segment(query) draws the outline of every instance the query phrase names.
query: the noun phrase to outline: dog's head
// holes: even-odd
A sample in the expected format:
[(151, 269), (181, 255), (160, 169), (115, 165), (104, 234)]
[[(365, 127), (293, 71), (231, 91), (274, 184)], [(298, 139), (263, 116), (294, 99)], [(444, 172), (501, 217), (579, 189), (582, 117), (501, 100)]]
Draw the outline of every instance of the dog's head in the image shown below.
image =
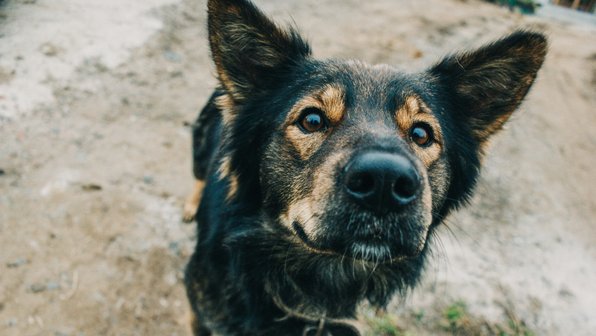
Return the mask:
[(217, 99), (223, 112), (224, 136), (220, 174), (229, 184), (228, 196), (230, 203), (239, 198), (263, 211), (270, 226), (314, 253), (335, 254), (367, 261), (388, 262), (417, 256), (424, 250), (431, 230), (442, 221), (449, 211), (467, 199), (475, 183), (484, 146), (492, 135), (502, 127), (527, 93), (545, 56), (547, 43), (542, 35), (530, 32), (517, 32), (503, 39), (474, 51), (450, 56), (425, 72), (407, 75), (385, 65), (369, 65), (354, 61), (316, 60), (310, 56), (310, 48), (294, 30), (281, 30), (249, 2), (241, 0), (209, 1), (209, 38), (217, 72), (224, 94)]

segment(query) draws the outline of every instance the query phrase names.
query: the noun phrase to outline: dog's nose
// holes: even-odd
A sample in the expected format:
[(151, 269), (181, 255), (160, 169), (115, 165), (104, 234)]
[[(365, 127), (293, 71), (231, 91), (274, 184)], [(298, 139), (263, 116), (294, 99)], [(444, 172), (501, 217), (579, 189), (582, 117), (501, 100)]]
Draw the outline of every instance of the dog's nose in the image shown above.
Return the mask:
[(346, 166), (344, 174), (344, 185), (349, 196), (358, 203), (374, 211), (382, 213), (399, 210), (404, 206), (414, 201), (417, 197), (421, 188), (420, 178), (414, 165), (409, 159), (401, 155), (375, 151), (362, 153), (354, 157)]

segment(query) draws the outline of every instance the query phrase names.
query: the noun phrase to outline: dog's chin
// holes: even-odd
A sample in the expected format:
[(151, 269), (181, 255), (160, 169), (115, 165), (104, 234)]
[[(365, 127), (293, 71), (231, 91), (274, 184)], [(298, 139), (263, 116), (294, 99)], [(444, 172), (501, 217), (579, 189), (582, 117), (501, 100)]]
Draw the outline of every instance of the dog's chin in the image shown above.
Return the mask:
[(342, 259), (349, 258), (361, 262), (378, 264), (398, 262), (417, 257), (421, 253), (422, 248), (411, 246), (408, 248), (397, 246), (388, 241), (372, 237), (368, 239), (353, 239), (350, 243), (334, 244), (322, 244), (320, 240), (316, 239), (312, 239), (308, 237), (297, 222), (294, 222), (294, 228), (296, 235), (309, 251), (314, 253), (341, 256)]
[(349, 254), (352, 259), (359, 260), (367, 262), (380, 263), (399, 261), (406, 258), (405, 256), (395, 255), (387, 244), (378, 242), (355, 242), (350, 245), (348, 249)]
[(354, 242), (347, 247), (346, 254), (348, 255), (353, 259), (365, 262), (369, 262), (377, 264), (384, 263), (394, 263), (418, 257), (422, 251), (422, 248), (415, 247), (411, 247), (407, 249), (401, 248), (397, 248), (389, 243), (377, 241), (360, 241), (358, 242)]

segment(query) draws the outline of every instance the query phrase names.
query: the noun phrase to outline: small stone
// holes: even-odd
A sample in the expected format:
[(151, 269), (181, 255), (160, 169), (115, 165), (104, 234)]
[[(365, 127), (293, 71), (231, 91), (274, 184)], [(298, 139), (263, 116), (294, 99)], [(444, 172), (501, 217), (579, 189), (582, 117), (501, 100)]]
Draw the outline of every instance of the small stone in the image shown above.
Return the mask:
[(173, 78), (181, 77), (183, 76), (183, 72), (181, 71), (173, 71), (170, 73), (170, 77)]
[(10, 262), (9, 262), (6, 264), (8, 268), (16, 268), (26, 264), (29, 262), (26, 258), (19, 258), (15, 260)]
[(154, 178), (151, 176), (147, 175), (146, 174), (143, 178), (144, 183), (148, 184), (152, 184), (154, 182)]
[(416, 49), (412, 54), (412, 58), (417, 59), (423, 57), (424, 54), (423, 53), (421, 50)]
[(178, 243), (179, 242), (173, 241), (168, 244), (168, 249), (175, 254), (181, 253), (180, 252), (180, 244)]
[(85, 184), (80, 187), (85, 191), (98, 191), (102, 190), (102, 186), (97, 184), (89, 183), (90, 184)]
[(54, 45), (50, 43), (45, 43), (41, 45), (39, 51), (43, 54), (50, 57), (55, 56), (58, 52), (58, 48)]
[(0, 176), (2, 176), (6, 174), (6, 171), (4, 169), (0, 168)]
[(182, 60), (181, 56), (177, 53), (169, 50), (165, 50), (163, 54), (166, 59), (171, 62), (175, 62), (177, 63), (181, 61)]
[(575, 296), (571, 290), (565, 287), (561, 288), (558, 293), (559, 295), (559, 296), (563, 297), (570, 298)]
[(38, 293), (42, 292), (46, 290), (46, 285), (44, 284), (39, 283), (35, 283), (30, 286), (30, 290), (34, 293)]
[(45, 287), (46, 287), (46, 290), (56, 290), (61, 288), (59, 283), (53, 282), (48, 282)]

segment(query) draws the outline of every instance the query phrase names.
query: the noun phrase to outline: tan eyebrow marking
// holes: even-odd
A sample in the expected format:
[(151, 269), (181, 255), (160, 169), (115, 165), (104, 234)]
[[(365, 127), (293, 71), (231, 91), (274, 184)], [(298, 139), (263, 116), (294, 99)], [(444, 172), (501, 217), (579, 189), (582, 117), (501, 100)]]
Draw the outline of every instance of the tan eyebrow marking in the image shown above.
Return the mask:
[(292, 123), (297, 120), (304, 109), (311, 107), (319, 109), (323, 112), (332, 125), (339, 123), (343, 117), (345, 112), (345, 93), (343, 89), (336, 85), (327, 85), (321, 90), (305, 97), (293, 106), (289, 114), (288, 123)]
[(404, 103), (396, 112), (395, 118), (398, 125), (402, 130), (407, 130), (414, 124), (417, 114), (423, 114), (421, 113), (431, 114), (430, 109), (421, 101), (419, 97), (415, 96), (407, 96)]
[(435, 140), (433, 144), (426, 148), (421, 148), (417, 146), (411, 146), (417, 155), (428, 168), (434, 161), (438, 159), (442, 150), (443, 138), (440, 125), (430, 109), (417, 95), (411, 95), (406, 97), (403, 105), (396, 110), (395, 119), (401, 136), (409, 142), (409, 135), (410, 129), (415, 123), (422, 122), (426, 123), (432, 127)]
[(329, 119), (332, 124), (336, 124), (342, 119), (345, 112), (345, 92), (338, 87), (330, 85), (325, 90), (321, 92), (319, 98), (324, 108), (323, 110)]
[(305, 109), (310, 108), (316, 108), (322, 111), (329, 121), (331, 127), (335, 126), (343, 119), (345, 112), (345, 94), (343, 89), (335, 85), (327, 85), (319, 91), (311, 94), (305, 97), (295, 104), (290, 111), (286, 120), (285, 128), (285, 136), (297, 151), (303, 160), (308, 159), (321, 145), (326, 138), (326, 134), (322, 132), (318, 132), (306, 134), (298, 127), (293, 123), (296, 123)]

